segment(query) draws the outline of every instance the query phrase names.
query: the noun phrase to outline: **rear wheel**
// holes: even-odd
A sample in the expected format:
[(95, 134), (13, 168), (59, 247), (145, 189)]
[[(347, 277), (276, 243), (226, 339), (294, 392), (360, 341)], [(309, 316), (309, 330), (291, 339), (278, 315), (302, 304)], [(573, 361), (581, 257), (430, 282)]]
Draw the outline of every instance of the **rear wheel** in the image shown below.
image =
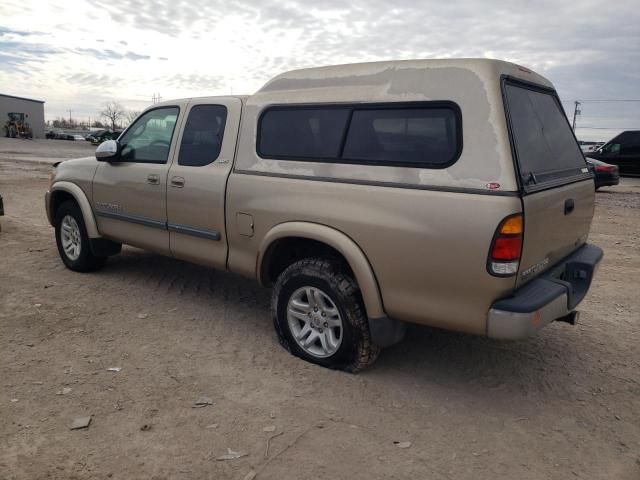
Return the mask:
[(66, 267), (72, 270), (80, 272), (87, 272), (96, 270), (102, 267), (106, 261), (107, 257), (97, 256), (92, 253), (81, 210), (75, 202), (71, 201), (66, 201), (61, 204), (56, 213), (55, 228), (56, 244), (61, 258)]
[(338, 369), (354, 373), (373, 363), (379, 354), (379, 348), (372, 343), (368, 322), (356, 282), (346, 273), (338, 262), (318, 258), (300, 260), (287, 268), (279, 277), (273, 290), (272, 301), (272, 312), (274, 322), (281, 344), (293, 354), (308, 361), (325, 367)]

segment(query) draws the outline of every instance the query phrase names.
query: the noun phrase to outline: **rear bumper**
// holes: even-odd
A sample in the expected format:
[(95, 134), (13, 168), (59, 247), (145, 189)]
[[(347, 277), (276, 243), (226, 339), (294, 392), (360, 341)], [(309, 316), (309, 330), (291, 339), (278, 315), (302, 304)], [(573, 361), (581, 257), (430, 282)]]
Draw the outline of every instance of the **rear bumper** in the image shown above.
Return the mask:
[(569, 315), (586, 295), (597, 267), (603, 256), (602, 249), (593, 245), (585, 245), (557, 264), (544, 274), (514, 292), (510, 297), (496, 301), (489, 309), (487, 323), (487, 335), (492, 338), (507, 340), (522, 339), (535, 333), (550, 322)]
[(619, 184), (619, 174), (612, 174), (610, 175), (606, 175), (596, 176), (594, 180), (596, 188), (604, 186), (614, 186)]

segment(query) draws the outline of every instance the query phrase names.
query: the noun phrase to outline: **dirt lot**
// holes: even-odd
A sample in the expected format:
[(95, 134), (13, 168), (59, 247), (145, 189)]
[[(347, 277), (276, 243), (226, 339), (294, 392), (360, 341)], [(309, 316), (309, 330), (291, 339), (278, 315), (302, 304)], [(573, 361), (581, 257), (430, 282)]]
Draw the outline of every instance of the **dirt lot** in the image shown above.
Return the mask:
[[(47, 224), (42, 204), (50, 166), (35, 163), (50, 155), (60, 158), (91, 154), (92, 148), (79, 142), (0, 140), (0, 193), (4, 196), (6, 213), (0, 235), (0, 479), (138, 479), (249, 479), (254, 471), (259, 479), (555, 479), (640, 479), (640, 180), (625, 179), (622, 185), (599, 192), (591, 241), (605, 248), (605, 259), (582, 310), (580, 325), (552, 324), (536, 337), (518, 343), (501, 343), (482, 338), (412, 326), (404, 343), (383, 352), (374, 368), (353, 376), (309, 365), (291, 356), (278, 346), (268, 312), (269, 292), (243, 278), (128, 248), (98, 273), (84, 275), (66, 271), (58, 257), (51, 228)], [(71, 431), (73, 418), (92, 415), (90, 428)], [(217, 461), (228, 449), (249, 454), (236, 460)], [(203, 395), (211, 398), (213, 405), (193, 409), (194, 402)], [(408, 448), (400, 448), (393, 442), (412, 442)]]

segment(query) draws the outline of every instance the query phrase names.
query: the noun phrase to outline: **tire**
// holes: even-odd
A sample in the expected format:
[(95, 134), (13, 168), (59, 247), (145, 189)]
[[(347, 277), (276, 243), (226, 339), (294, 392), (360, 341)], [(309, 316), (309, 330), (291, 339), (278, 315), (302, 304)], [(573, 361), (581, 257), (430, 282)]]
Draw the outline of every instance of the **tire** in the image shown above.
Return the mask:
[(55, 221), (55, 234), (56, 242), (59, 254), (65, 266), (71, 270), (79, 272), (87, 272), (94, 271), (100, 268), (105, 264), (107, 257), (96, 256), (92, 253), (82, 213), (78, 205), (73, 201), (68, 200), (62, 203), (56, 212)]
[[(275, 328), (281, 344), (292, 354), (307, 361), (329, 368), (355, 373), (371, 365), (376, 359), (381, 349), (372, 342), (367, 318), (362, 302), (359, 289), (354, 279), (345, 273), (339, 262), (320, 258), (310, 258), (295, 262), (282, 272), (275, 284), (272, 294), (272, 314)], [(305, 348), (299, 342), (306, 342), (311, 343)], [(327, 321), (332, 322), (333, 327), (327, 328)], [(314, 310), (314, 304), (319, 307)]]

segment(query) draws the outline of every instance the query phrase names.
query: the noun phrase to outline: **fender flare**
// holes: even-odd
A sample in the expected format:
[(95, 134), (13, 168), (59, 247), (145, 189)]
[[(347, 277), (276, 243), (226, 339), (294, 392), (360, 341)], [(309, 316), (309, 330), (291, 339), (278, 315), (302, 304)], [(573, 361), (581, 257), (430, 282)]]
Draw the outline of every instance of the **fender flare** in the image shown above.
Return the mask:
[(49, 205), (47, 206), (51, 220), (53, 220), (55, 212), (50, 211), (51, 207), (51, 201), (56, 191), (63, 191), (72, 195), (78, 204), (81, 210), (87, 232), (89, 238), (101, 238), (94, 215), (89, 202), (83, 190), (77, 185), (73, 183), (65, 181), (58, 181), (53, 184), (50, 190), (50, 196)]
[(378, 284), (374, 272), (365, 255), (355, 242), (345, 234), (333, 228), (319, 224), (307, 222), (287, 222), (276, 225), (264, 236), (261, 242), (257, 262), (257, 278), (262, 282), (262, 273), (265, 256), (269, 249), (277, 240), (289, 237), (309, 238), (327, 244), (342, 254), (348, 263), (354, 274), (362, 295), (367, 315), (371, 319), (386, 317)]

